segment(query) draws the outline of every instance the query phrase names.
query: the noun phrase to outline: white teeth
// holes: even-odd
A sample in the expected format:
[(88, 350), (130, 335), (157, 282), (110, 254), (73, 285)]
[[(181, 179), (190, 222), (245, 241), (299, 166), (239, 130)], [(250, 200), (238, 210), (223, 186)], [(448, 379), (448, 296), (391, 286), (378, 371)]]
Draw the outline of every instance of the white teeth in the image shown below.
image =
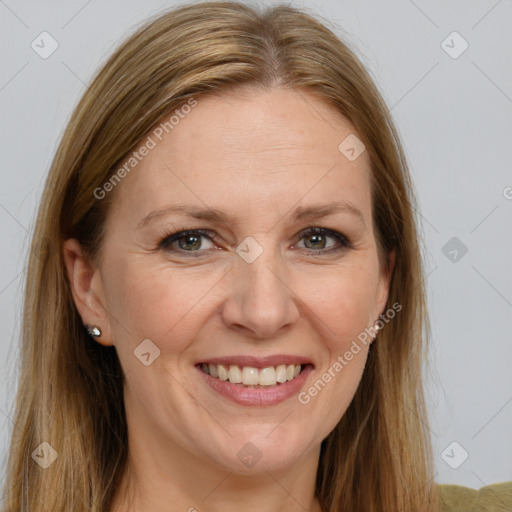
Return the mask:
[(218, 374), (218, 378), (223, 381), (229, 380), (228, 379), (229, 375), (228, 374), (228, 370), (222, 365), (218, 365), (217, 368)]
[(209, 374), (213, 377), (214, 377), (218, 378), (219, 376), (218, 369), (217, 371), (217, 366), (212, 364), (209, 364)]
[(278, 365), (276, 369), (276, 381), (282, 383), (286, 382), (287, 380), (287, 375), (286, 366), (284, 365)]
[(231, 365), (228, 374), (229, 381), (232, 383), (242, 383), (243, 378), (242, 377), (242, 373), (239, 367), (235, 365)]
[(236, 365), (232, 365), (228, 367), (221, 365), (207, 364), (203, 363), (200, 368), (206, 373), (215, 378), (225, 381), (229, 380), (231, 383), (242, 384), (248, 386), (272, 386), (292, 380), (301, 373), (301, 365), (279, 365), (276, 367), (268, 367), (260, 369), (252, 367), (240, 367)]
[(259, 382), (258, 369), (251, 367), (243, 367), (242, 372), (242, 381), (244, 385), (257, 385)]
[(275, 385), (277, 381), (276, 378), (276, 371), (274, 367), (267, 367), (269, 368), (264, 368), (259, 371), (259, 380), (258, 384), (262, 386), (270, 386)]

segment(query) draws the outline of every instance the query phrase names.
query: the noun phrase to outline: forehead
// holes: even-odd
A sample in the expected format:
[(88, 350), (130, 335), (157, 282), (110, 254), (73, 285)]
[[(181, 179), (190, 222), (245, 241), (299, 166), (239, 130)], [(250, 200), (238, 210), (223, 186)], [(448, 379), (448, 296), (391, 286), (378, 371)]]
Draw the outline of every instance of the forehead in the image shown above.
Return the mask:
[(348, 137), (354, 137), (355, 130), (351, 123), (333, 108), (309, 92), (286, 89), (273, 89), (269, 91), (246, 91), (242, 94), (199, 96), (194, 107), (175, 119), (157, 138), (154, 131), (149, 134), (155, 144), (123, 181), (118, 201), (131, 211), (125, 213), (142, 218), (151, 210), (178, 202), (196, 203), (235, 212), (244, 211), (247, 215), (255, 208), (281, 212), (294, 205), (345, 200), (356, 203), (366, 216), (370, 214), (369, 164), (366, 151), (354, 160), (348, 158), (338, 147)]

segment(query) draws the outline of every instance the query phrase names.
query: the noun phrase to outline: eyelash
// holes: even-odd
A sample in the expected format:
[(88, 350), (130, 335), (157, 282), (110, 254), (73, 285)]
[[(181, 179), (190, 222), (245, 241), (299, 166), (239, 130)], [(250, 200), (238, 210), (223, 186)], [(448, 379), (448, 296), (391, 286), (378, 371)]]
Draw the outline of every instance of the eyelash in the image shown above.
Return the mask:
[[(315, 227), (310, 227), (299, 233), (298, 240), (313, 235), (322, 235), (331, 237), (337, 240), (340, 245), (326, 249), (318, 250), (310, 249), (309, 250), (318, 255), (338, 252), (342, 250), (352, 248), (352, 245), (348, 238), (339, 232), (325, 228)], [(189, 235), (203, 236), (214, 242), (216, 233), (212, 231), (203, 229), (193, 229), (189, 230), (183, 229), (173, 233), (166, 233), (158, 246), (160, 249), (169, 250), (169, 246), (174, 242), (183, 237)], [(198, 253), (191, 257), (197, 257), (201, 256), (204, 250), (191, 251), (177, 250), (177, 252), (184, 253)]]

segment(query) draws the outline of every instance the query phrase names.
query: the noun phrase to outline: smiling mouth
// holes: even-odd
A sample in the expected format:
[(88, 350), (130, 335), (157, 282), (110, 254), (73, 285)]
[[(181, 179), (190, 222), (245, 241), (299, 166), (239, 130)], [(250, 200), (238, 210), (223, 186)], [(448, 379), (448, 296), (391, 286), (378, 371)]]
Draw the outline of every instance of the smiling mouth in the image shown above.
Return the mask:
[(261, 368), (246, 366), (214, 364), (201, 363), (198, 366), (203, 372), (212, 377), (224, 381), (228, 381), (233, 384), (237, 384), (243, 387), (256, 388), (260, 387), (265, 388), (283, 384), (298, 377), (305, 368), (313, 365), (307, 364), (295, 364), (272, 366)]

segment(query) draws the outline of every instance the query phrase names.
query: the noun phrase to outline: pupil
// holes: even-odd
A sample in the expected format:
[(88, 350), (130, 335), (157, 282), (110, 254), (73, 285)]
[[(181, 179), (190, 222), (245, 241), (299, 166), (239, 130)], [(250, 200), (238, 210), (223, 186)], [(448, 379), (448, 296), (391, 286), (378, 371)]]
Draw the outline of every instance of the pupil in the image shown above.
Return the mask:
[(318, 234), (314, 234), (309, 237), (310, 240), (312, 240), (316, 239), (316, 242), (313, 242), (313, 247), (317, 247), (318, 246), (318, 242), (322, 243), (322, 241), (323, 235)]
[[(181, 238), (180, 238), (179, 242), (180, 248), (185, 249), (187, 248), (198, 249), (200, 245), (199, 239), (200, 238), (194, 235), (187, 235)], [(186, 241), (183, 245), (181, 242), (182, 240), (186, 240)], [(188, 243), (191, 241), (192, 239), (192, 243)], [(195, 239), (195, 244), (194, 242)]]

